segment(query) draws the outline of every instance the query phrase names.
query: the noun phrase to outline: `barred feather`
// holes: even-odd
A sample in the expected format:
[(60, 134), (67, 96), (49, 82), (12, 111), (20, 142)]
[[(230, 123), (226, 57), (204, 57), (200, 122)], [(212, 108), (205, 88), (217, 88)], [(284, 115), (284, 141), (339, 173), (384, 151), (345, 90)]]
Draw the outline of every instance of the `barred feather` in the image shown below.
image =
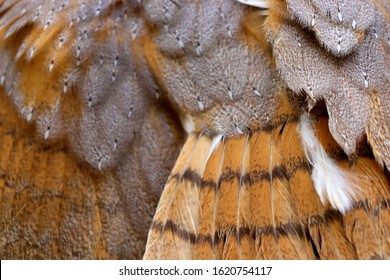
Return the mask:
[[(388, 91), (390, 83), (389, 0), (329, 1), (276, 0), (205, 1), (137, 0), (63, 0), (0, 0), (0, 161), (0, 258), (135, 258), (156, 259), (390, 259), (389, 188), (390, 145)], [(183, 147), (183, 128), (189, 135)], [(180, 148), (181, 153), (172, 167)]]
[(369, 259), (373, 258), (384, 259), (389, 259), (389, 237), (388, 233), (390, 228), (388, 220), (389, 210), (389, 200), (390, 184), (388, 178), (380, 166), (375, 160), (373, 155), (366, 143), (359, 146), (357, 153), (357, 158), (351, 161), (346, 157), (337, 143), (332, 137), (327, 127), (326, 119), (322, 119), (317, 124), (316, 129), (319, 140), (330, 156), (337, 161), (339, 166), (351, 173), (358, 180), (360, 191), (355, 194), (358, 194), (351, 210), (346, 213), (342, 218), (342, 222), (348, 242), (354, 245), (357, 259)]
[[(201, 166), (205, 166), (204, 171), (196, 171), (183, 165), (183, 160), (190, 161), (204, 159), (204, 150), (208, 148), (212, 139), (207, 135), (194, 133), (189, 136), (160, 200), (151, 228), (144, 259), (181, 259), (182, 248), (186, 248), (185, 258), (210, 259), (351, 259), (376, 257), (388, 258), (388, 227), (385, 217), (389, 210), (384, 202), (388, 199), (389, 183), (378, 165), (364, 149), (358, 152), (355, 164), (350, 166), (345, 155), (330, 134), (326, 117), (316, 117), (313, 124), (315, 128), (316, 136), (328, 155), (338, 165), (334, 167), (359, 182), (361, 189), (351, 201), (351, 209), (343, 215), (322, 199), (316, 190), (315, 183), (311, 178), (313, 170), (311, 158), (307, 158), (296, 119), (288, 117), (284, 123), (255, 131), (249, 134), (226, 137)], [(361, 235), (356, 228), (358, 215), (363, 210), (361, 206), (370, 196), (371, 189), (379, 192), (376, 202), (377, 212), (382, 210), (381, 221), (369, 221), (374, 226), (382, 225), (380, 236), (378, 231), (365, 231), (370, 237), (365, 238), (363, 245), (359, 239)], [(194, 206), (190, 221), (184, 206), (178, 211), (177, 205), (186, 205), (180, 193), (189, 191), (193, 194), (187, 202)], [(173, 220), (161, 220), (161, 213), (177, 213)], [(366, 163), (371, 173), (361, 170)], [(207, 145), (194, 145), (195, 138), (198, 144), (202, 141)], [(169, 191), (174, 181), (175, 193)], [(371, 241), (378, 245), (370, 245)]]

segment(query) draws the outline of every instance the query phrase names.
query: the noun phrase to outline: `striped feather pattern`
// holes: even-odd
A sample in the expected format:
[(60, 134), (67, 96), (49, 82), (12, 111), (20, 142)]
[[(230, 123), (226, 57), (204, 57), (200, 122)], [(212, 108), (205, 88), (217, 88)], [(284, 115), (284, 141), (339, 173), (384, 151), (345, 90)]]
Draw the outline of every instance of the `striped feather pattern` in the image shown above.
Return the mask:
[(317, 124), (317, 134), (319, 139), (327, 149), (327, 152), (337, 160), (339, 165), (345, 169), (350, 171), (359, 181), (361, 191), (357, 193), (358, 197), (353, 207), (342, 219), (347, 239), (355, 248), (357, 258), (362, 259), (390, 259), (390, 222), (389, 217), (390, 203), (390, 191), (388, 178), (380, 166), (376, 163), (370, 150), (364, 145), (360, 146), (359, 156), (351, 162), (343, 154), (340, 150), (341, 149), (330, 135), (329, 131), (320, 127), (327, 127), (326, 119), (320, 119)]
[(267, 129), (260, 129), (251, 133), (223, 139), (208, 160), (204, 162), (212, 141), (212, 137), (199, 133), (191, 133), (169, 178), (161, 198), (150, 230), (144, 258), (149, 259), (350, 259), (389, 258), (389, 183), (382, 170), (367, 147), (359, 150), (353, 162), (347, 158), (329, 132), (326, 116), (319, 116), (313, 123), (316, 135), (328, 154), (342, 170), (357, 178), (361, 189), (352, 208), (344, 216), (329, 205), (324, 205), (317, 194), (311, 176), (312, 167), (305, 155), (298, 130), (298, 120), (293, 118)]
[[(389, 0), (338, 0), (336, 6), (332, 1), (264, 0), (141, 0), (0, 0), (0, 258), (95, 259), (141, 258), (150, 259), (390, 259), (389, 116)], [(185, 144), (180, 119), (188, 134)]]

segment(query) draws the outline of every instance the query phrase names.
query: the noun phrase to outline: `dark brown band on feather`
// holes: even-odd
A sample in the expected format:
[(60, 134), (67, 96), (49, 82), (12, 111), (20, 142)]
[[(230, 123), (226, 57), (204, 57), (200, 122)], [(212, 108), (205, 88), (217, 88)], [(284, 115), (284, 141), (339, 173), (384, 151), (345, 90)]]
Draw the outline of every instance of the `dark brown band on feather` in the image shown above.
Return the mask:
[(376, 254), (372, 256), (368, 259), (371, 260), (384, 260), (383, 256), (378, 255), (380, 254)]
[(372, 207), (367, 199), (363, 200), (361, 200), (355, 203), (354, 202), (353, 208), (356, 209), (362, 209), (369, 213), (371, 210), (374, 216), (378, 216), (381, 209), (386, 209), (390, 210), (390, 199), (383, 199), (378, 202), (374, 207)]
[[(207, 243), (212, 247), (214, 238), (214, 244), (218, 244), (225, 239), (228, 235), (232, 235), (239, 244), (242, 238), (256, 239), (257, 236), (262, 235), (272, 235), (276, 238), (283, 236), (290, 236), (295, 235), (300, 238), (309, 237), (309, 230), (308, 224), (304, 223), (301, 224), (297, 223), (286, 223), (278, 225), (275, 228), (271, 225), (263, 227), (255, 227), (241, 226), (238, 228), (234, 225), (227, 227), (222, 231), (216, 231), (213, 238), (211, 234), (196, 234), (180, 228), (175, 222), (169, 220), (164, 224), (158, 221), (153, 221), (151, 229), (160, 233), (161, 234), (165, 232), (170, 232), (182, 239), (193, 244), (202, 244)], [(335, 210), (327, 210), (323, 216), (313, 216), (310, 220), (310, 224), (329, 223), (341, 217), (339, 213)]]
[[(329, 209), (322, 215), (317, 215), (313, 216), (309, 219), (309, 223), (286, 223), (278, 225), (274, 227), (271, 225), (263, 227), (257, 227), (241, 226), (238, 228), (234, 225), (227, 227), (222, 231), (216, 231), (213, 236), (210, 234), (196, 234), (180, 228), (175, 222), (168, 220), (165, 225), (159, 221), (153, 221), (151, 228), (151, 230), (156, 231), (162, 234), (165, 232), (170, 232), (182, 239), (193, 244), (202, 244), (206, 243), (212, 246), (219, 244), (229, 236), (234, 237), (239, 245), (242, 238), (256, 239), (257, 236), (262, 235), (273, 235), (276, 239), (287, 236), (297, 236), (300, 238), (305, 238), (310, 239), (309, 226), (324, 224), (328, 225), (335, 221), (342, 219), (342, 215), (337, 210)], [(375, 208), (366, 208), (366, 201), (360, 201), (354, 204), (354, 209), (364, 208), (367, 211), (374, 211), (383, 207), (390, 210), (390, 198), (379, 202)]]
[(187, 180), (197, 186), (201, 188), (208, 188), (210, 187), (215, 189), (219, 186), (224, 182), (230, 182), (236, 180), (244, 185), (249, 186), (259, 181), (269, 181), (271, 178), (271, 173), (273, 179), (285, 180), (289, 180), (293, 174), (299, 170), (306, 170), (309, 172), (311, 171), (311, 167), (308, 161), (304, 159), (295, 160), (294, 158), (294, 162), (288, 164), (289, 168), (288, 169), (283, 165), (277, 166), (273, 168), (271, 172), (267, 170), (254, 170), (251, 172), (242, 175), (240, 171), (227, 170), (221, 175), (218, 182), (216, 182), (210, 179), (205, 181), (195, 170), (187, 169), (180, 177), (180, 174), (171, 174), (168, 181), (173, 180)]

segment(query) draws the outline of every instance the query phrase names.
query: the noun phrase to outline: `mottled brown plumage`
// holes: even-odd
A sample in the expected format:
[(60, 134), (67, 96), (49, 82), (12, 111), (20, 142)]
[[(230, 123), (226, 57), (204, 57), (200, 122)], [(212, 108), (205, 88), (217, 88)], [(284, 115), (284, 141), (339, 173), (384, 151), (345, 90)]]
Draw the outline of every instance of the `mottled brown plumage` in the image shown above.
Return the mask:
[(98, 172), (83, 164), (65, 142), (57, 142), (50, 144), (44, 141), (37, 135), (34, 127), (21, 119), (1, 88), (0, 96), (0, 258), (7, 259), (142, 259), (147, 234), (163, 185), (176, 158), (177, 147), (181, 146), (182, 140), (177, 133), (180, 129), (172, 116), (158, 107), (151, 108), (147, 118), (142, 125), (143, 129), (135, 136), (134, 145), (141, 148), (129, 147), (122, 159), (119, 167), (102, 172)]
[(5, 90), (1, 92), (1, 109), (0, 126), (2, 130), (0, 153), (2, 164), (0, 168), (1, 184), (0, 258), (92, 259), (101, 258), (138, 259), (142, 257), (148, 229), (163, 186), (183, 142), (183, 132), (177, 117), (156, 99), (152, 81), (142, 69), (143, 58), (132, 53), (133, 43), (142, 32), (142, 21), (134, 13), (137, 5), (120, 1), (90, 1), (87, 6), (78, 1), (1, 1), (0, 12), (1, 16), (0, 69), (1, 84)]
[(325, 101), (329, 115), (329, 127), (332, 135), (347, 154), (351, 155), (355, 152), (356, 146), (362, 139), (367, 134), (377, 160), (389, 168), (389, 145), (384, 143), (388, 137), (389, 121), (383, 116), (388, 115), (388, 98), (390, 83), (390, 66), (389, 62), (390, 52), (390, 9), (388, 0), (336, 1), (312, 1), (278, 0), (270, 2), (270, 14), (266, 21), (265, 28), (269, 40), (273, 47), (276, 64), (289, 88), (298, 94), (303, 93), (314, 103), (320, 100)]
[(353, 164), (349, 164), (348, 159), (332, 137), (327, 126), (327, 117), (321, 116), (314, 122), (318, 137), (329, 155), (338, 163), (339, 167), (361, 180), (361, 189), (351, 209), (344, 216), (329, 205), (323, 205), (318, 197), (311, 178), (311, 166), (306, 157), (297, 131), (298, 119), (287, 119), (284, 124), (265, 129), (261, 129), (249, 134), (224, 139), (211, 155), (207, 163), (202, 163), (206, 151), (210, 149), (210, 136), (199, 134), (190, 135), (174, 168), (162, 195), (151, 228), (144, 258), (149, 259), (316, 259), (352, 259), (389, 258), (389, 221), (387, 217), (389, 213), (389, 183), (381, 168), (370, 153), (363, 148), (357, 152), (357, 159)]
[[(198, 0), (194, 1), (148, 0), (62, 0), (2, 0), (0, 4), (0, 189), (0, 258), (97, 259), (140, 258), (151, 259), (390, 259), (390, 245), (389, 126), (389, 0), (329, 1), (278, 0)], [(186, 142), (183, 127), (188, 133)]]

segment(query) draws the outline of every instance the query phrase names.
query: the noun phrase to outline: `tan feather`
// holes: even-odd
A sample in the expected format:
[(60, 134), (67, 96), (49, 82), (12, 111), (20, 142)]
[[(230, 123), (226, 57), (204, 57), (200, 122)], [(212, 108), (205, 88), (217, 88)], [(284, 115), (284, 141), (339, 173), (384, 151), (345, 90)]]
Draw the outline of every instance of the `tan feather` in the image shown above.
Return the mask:
[[(159, 253), (161, 258), (180, 258), (179, 245), (194, 251), (193, 258), (203, 259), (352, 259), (377, 257), (386, 258), (388, 247), (388, 227), (387, 223), (388, 209), (385, 203), (389, 188), (389, 184), (379, 166), (373, 159), (368, 158), (367, 149), (360, 149), (356, 155), (356, 161), (350, 166), (345, 155), (331, 135), (327, 125), (327, 117), (317, 117), (314, 122), (316, 135), (328, 154), (338, 163), (339, 168), (348, 172), (359, 180), (361, 190), (351, 210), (344, 216), (327, 205), (323, 205), (316, 192), (311, 176), (311, 166), (305, 154), (298, 129), (297, 119), (292, 118), (269, 129), (256, 131), (248, 135), (241, 135), (231, 138), (225, 138), (208, 159), (203, 175), (191, 180), (200, 188), (199, 205), (198, 232), (194, 230), (186, 231), (188, 222), (182, 224), (185, 219), (178, 220), (170, 230), (163, 233), (170, 235), (164, 239), (161, 232), (152, 227), (148, 243), (148, 253), (143, 258), (150, 259), (150, 252), (156, 252), (153, 240), (162, 240)], [(370, 215), (377, 217), (373, 220), (363, 219), (361, 204), (370, 197), (373, 191), (378, 193), (376, 210), (371, 210)], [(362, 232), (360, 221), (369, 221), (374, 228), (369, 227)], [(172, 198), (171, 193), (164, 190), (161, 201)], [(166, 205), (160, 203), (158, 213), (166, 213)], [(187, 143), (191, 150), (192, 156), (196, 157), (197, 149)], [(180, 157), (174, 171), (184, 167)], [(192, 134), (187, 142), (192, 143), (197, 134)], [(188, 188), (184, 182), (178, 188)], [(362, 240), (361, 233), (370, 236)], [(159, 216), (155, 216), (153, 224), (155, 225)], [(165, 246), (167, 240), (174, 240), (172, 245), (171, 241)], [(363, 171), (364, 166), (372, 171)], [(180, 201), (171, 205), (184, 204)], [(188, 148), (184, 146), (182, 153)], [(178, 209), (174, 211), (186, 212)], [(160, 207), (165, 207), (163, 212)]]
[(226, 146), (224, 139), (210, 156), (209, 160), (207, 162), (200, 190), (200, 206), (201, 204), (199, 215), (199, 232), (194, 247), (194, 259), (215, 259), (220, 258), (221, 254), (217, 249), (219, 239), (216, 233), (218, 227), (216, 224), (216, 215), (219, 202), (219, 179), (222, 173), (222, 167), (224, 160)]
[(152, 259), (191, 259), (193, 255), (193, 249), (194, 237), (198, 233), (199, 210), (199, 190), (200, 180), (196, 179), (203, 175), (206, 159), (210, 149), (211, 141), (209, 138), (201, 135), (190, 135), (174, 168), (165, 188), (166, 195), (161, 198), (152, 224), (149, 239), (149, 243), (146, 248), (145, 257)]
[[(0, 129), (0, 258), (133, 258), (160, 259), (390, 259), (389, 154), (389, 103), (387, 98), (389, 85), (389, 5), (387, 0), (357, 1), (303, 1), (299, 0), (251, 1), (144, 1), (98, 0), (64, 2), (39, 0), (0, 0), (0, 87)], [(184, 146), (178, 115), (187, 125), (188, 137)], [(182, 150), (172, 170), (173, 163), (181, 146)], [(156, 209), (164, 181), (166, 185)]]
[[(382, 215), (387, 216), (389, 209), (387, 201), (389, 197), (389, 182), (380, 166), (374, 159), (369, 149), (364, 145), (361, 146), (356, 155), (356, 159), (349, 162), (340, 150), (339, 146), (331, 136), (327, 126), (327, 118), (321, 118), (317, 123), (317, 135), (329, 154), (339, 162), (339, 166), (344, 169), (349, 171), (358, 181), (360, 187), (353, 207), (342, 219), (342, 223), (345, 233), (342, 237), (343, 241), (346, 237), (349, 243), (353, 246), (355, 253), (353, 258), (368, 259), (373, 257), (384, 258), (388, 258), (388, 243), (389, 245), (388, 232), (389, 226), (386, 218), (380, 221), (375, 218)], [(336, 259), (341, 255), (335, 255)]]
[[(154, 108), (144, 124), (144, 129), (137, 139), (138, 145), (149, 143), (146, 150), (129, 151), (130, 156), (124, 157), (120, 168), (98, 174), (88, 166), (81, 164), (63, 142), (50, 145), (36, 135), (34, 127), (21, 119), (1, 87), (0, 89), (0, 258), (5, 259), (140, 259), (143, 254), (147, 234), (161, 190), (161, 186), (167, 178), (170, 167), (176, 157), (172, 144), (176, 147), (181, 145), (180, 129), (161, 108)], [(159, 153), (168, 152), (165, 158), (158, 157), (152, 147), (159, 149)], [(154, 173), (144, 172), (150, 168), (156, 170)]]
[[(307, 228), (307, 221), (299, 221), (293, 199), (295, 195), (289, 181), (289, 172), (296, 172), (301, 166), (301, 162), (295, 157), (282, 155), (290, 141), (299, 145), (300, 141), (297, 131), (297, 122), (287, 117), (286, 121), (264, 130), (256, 131), (250, 134), (227, 138), (214, 150), (209, 158), (205, 157), (203, 145), (194, 144), (197, 138), (210, 140), (208, 136), (193, 133), (189, 137), (175, 166), (162, 195), (150, 232), (145, 258), (181, 258), (180, 252), (184, 253), (184, 257), (192, 257), (208, 259), (298, 259), (314, 258), (314, 253), (306, 236)], [(188, 215), (181, 192), (189, 192), (189, 187), (193, 191), (190, 201), (198, 200), (199, 214), (198, 219), (190, 219), (197, 224), (190, 226), (186, 217), (194, 215)], [(192, 162), (193, 158), (207, 160), (202, 166), (204, 173), (196, 171), (196, 177), (192, 172), (194, 168), (185, 167)], [(184, 179), (184, 174), (192, 174), (190, 187)], [(284, 114), (287, 110), (288, 105), (284, 104), (279, 108)], [(299, 146), (298, 156), (304, 158), (303, 148)], [(291, 171), (286, 171), (286, 163), (291, 165)], [(195, 191), (194, 187), (200, 188), (200, 195)], [(309, 180), (311, 191), (315, 191), (312, 184)], [(170, 221), (166, 215), (173, 215)], [(190, 255), (192, 249), (195, 255)]]

